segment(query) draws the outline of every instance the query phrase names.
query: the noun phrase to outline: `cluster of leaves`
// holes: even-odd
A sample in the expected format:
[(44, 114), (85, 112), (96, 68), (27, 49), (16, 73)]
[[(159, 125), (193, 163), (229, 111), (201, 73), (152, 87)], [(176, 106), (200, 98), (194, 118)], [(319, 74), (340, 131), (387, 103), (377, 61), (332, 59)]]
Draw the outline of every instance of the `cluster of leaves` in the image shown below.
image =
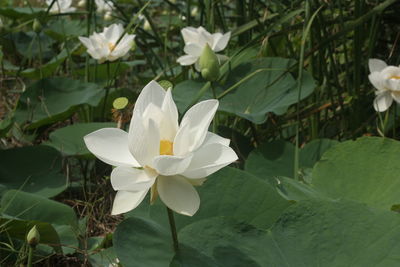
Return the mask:
[[(399, 256), (399, 167), (397, 160), (400, 143), (390, 138), (364, 137), (354, 141), (337, 142), (369, 133), (397, 137), (397, 111), (387, 113), (385, 129), (376, 130), (376, 115), (372, 108), (372, 92), (366, 78), (365, 59), (373, 55), (390, 58), (396, 64), (399, 60), (391, 57), (399, 48), (394, 44), (396, 17), (394, 0), (377, 2), (273, 1), (268, 6), (261, 1), (199, 1), (151, 1), (143, 12), (150, 25), (148, 30), (134, 15), (143, 7), (143, 2), (116, 1), (115, 21), (127, 25), (134, 21), (136, 49), (122, 59), (112, 63), (98, 64), (87, 55), (77, 38), (108, 25), (95, 11), (92, 0), (88, 0), (88, 7), (71, 14), (50, 16), (44, 7), (0, 5), (0, 14), (3, 19), (0, 42), (2, 46), (0, 104), (0, 175), (0, 264), (25, 263), (27, 250), (25, 236), (35, 224), (42, 238), (34, 254), (35, 262), (42, 263), (54, 254), (76, 256), (85, 264), (108, 266), (118, 260), (125, 266), (399, 266)], [(111, 211), (108, 203), (95, 210), (97, 204), (113, 198), (108, 180), (109, 169), (95, 160), (83, 144), (83, 136), (97, 129), (116, 126), (116, 120), (129, 116), (131, 105), (125, 110), (111, 113), (112, 101), (119, 96), (127, 97), (133, 103), (144, 84), (155, 78), (173, 83), (173, 96), (181, 114), (197, 101), (216, 97), (221, 103), (212, 129), (230, 139), (240, 159), (235, 167), (229, 167), (214, 174), (198, 189), (202, 206), (193, 218), (176, 216), (180, 248), (178, 254), (173, 251), (165, 207), (160, 201), (150, 206), (148, 200), (107, 229), (93, 229), (93, 217), (102, 218)], [(225, 54), (231, 58), (220, 67), (220, 78), (215, 82), (208, 82), (192, 69), (179, 66), (174, 60), (183, 53), (179, 30), (188, 25), (206, 27), (210, 30), (232, 31), (232, 39)], [(40, 21), (41, 30), (32, 30), (34, 20)], [(379, 32), (386, 32), (385, 38), (378, 38)]]

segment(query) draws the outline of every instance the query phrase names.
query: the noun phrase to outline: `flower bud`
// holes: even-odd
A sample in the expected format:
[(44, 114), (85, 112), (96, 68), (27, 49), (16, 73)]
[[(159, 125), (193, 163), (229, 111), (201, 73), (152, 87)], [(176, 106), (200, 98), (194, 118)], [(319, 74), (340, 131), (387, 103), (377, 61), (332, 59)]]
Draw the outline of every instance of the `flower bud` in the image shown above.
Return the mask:
[(33, 30), (37, 33), (41, 31), (42, 27), (42, 26), (39, 20), (38, 19), (34, 19), (32, 29), (33, 27)]
[(112, 18), (112, 13), (108, 11), (108, 12), (105, 13), (104, 18), (105, 21), (111, 21), (113, 17)]
[(151, 30), (151, 26), (148, 20), (146, 19), (145, 19), (143, 27), (143, 29), (147, 31)]
[(215, 81), (219, 78), (220, 74), (219, 67), (219, 61), (217, 57), (208, 44), (207, 43), (205, 47), (204, 47), (201, 55), (199, 61), (200, 70), (203, 77), (205, 79), (209, 81)]
[(36, 225), (32, 227), (32, 228), (28, 233), (26, 239), (28, 244), (32, 247), (36, 247), (37, 243), (38, 245), (40, 241), (40, 235), (38, 230), (37, 229)]
[(79, 5), (77, 6), (83, 8), (86, 7), (86, 0), (80, 0), (77, 5)]

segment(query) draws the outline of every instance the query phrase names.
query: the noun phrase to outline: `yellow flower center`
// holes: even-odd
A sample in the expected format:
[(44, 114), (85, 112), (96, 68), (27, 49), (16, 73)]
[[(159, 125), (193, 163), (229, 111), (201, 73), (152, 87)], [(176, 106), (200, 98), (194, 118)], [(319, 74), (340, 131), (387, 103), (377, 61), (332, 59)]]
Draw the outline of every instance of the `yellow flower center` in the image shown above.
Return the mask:
[(111, 53), (114, 49), (115, 49), (116, 45), (112, 43), (108, 43), (108, 47)]
[(400, 76), (395, 75), (388, 78), (390, 79), (394, 79), (399, 80), (400, 78)]
[(173, 142), (171, 142), (167, 140), (161, 140), (160, 143), (160, 155), (173, 155)]

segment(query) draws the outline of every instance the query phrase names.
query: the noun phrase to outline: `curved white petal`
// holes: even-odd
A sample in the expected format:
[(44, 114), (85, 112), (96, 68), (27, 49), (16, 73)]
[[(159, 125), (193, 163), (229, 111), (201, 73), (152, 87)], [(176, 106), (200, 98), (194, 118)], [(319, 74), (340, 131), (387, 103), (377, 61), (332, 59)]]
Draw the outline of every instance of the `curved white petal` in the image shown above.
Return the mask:
[(207, 177), (209, 175), (228, 165), (238, 159), (236, 153), (230, 147), (217, 143), (206, 145), (201, 147), (192, 154), (194, 154), (191, 163), (187, 169), (182, 175), (188, 178), (194, 179)]
[(166, 92), (156, 81), (150, 81), (143, 89), (136, 101), (133, 113), (132, 121), (134, 118), (135, 114), (143, 114), (149, 104), (151, 103), (161, 108)]
[(147, 166), (152, 167), (153, 158), (157, 155), (159, 155), (160, 139), (159, 134), (159, 130), (155, 122), (151, 118), (149, 121), (147, 127), (145, 124), (139, 113), (134, 119), (130, 126), (129, 139), (129, 149), (132, 154), (135, 158), (143, 167)]
[(200, 57), (202, 53), (203, 49), (204, 48), (199, 45), (194, 43), (187, 43), (184, 48), (184, 52), (189, 55), (196, 57)]
[(124, 31), (122, 24), (113, 24), (108, 27), (105, 28), (103, 32), (105, 38), (109, 43), (116, 44), (116, 43), (123, 33)]
[(398, 79), (387, 79), (389, 80), (385, 80), (385, 87), (390, 90), (396, 91), (400, 91), (400, 80)]
[(80, 36), (78, 38), (82, 43), (85, 47), (89, 49), (93, 47), (91, 42), (89, 38)]
[(139, 191), (148, 190), (154, 183), (157, 176), (156, 172), (146, 169), (140, 169), (125, 167), (118, 167), (114, 168), (111, 174), (111, 183), (114, 190), (133, 191)]
[(186, 66), (194, 64), (198, 59), (198, 57), (190, 55), (186, 55), (179, 57), (177, 60), (177, 62), (181, 65)]
[(111, 165), (116, 166), (139, 167), (139, 164), (132, 155), (129, 151), (128, 134), (124, 131), (120, 129), (114, 128), (104, 128), (88, 134), (84, 137), (84, 141), (88, 149), (92, 153), (98, 158), (104, 162)]
[(162, 176), (157, 179), (157, 188), (160, 198), (165, 204), (168, 207), (172, 210), (178, 213), (183, 215), (192, 216), (196, 213), (199, 208), (200, 204), (200, 199), (198, 194), (194, 187), (184, 178), (180, 176), (176, 176), (162, 177)]
[(222, 34), (218, 35), (214, 35), (214, 41), (213, 46), (212, 48), (214, 52), (218, 52), (221, 51), (226, 48), (227, 45), (231, 36), (231, 32), (228, 32), (223, 35)]
[(225, 138), (211, 132), (207, 132), (205, 139), (202, 145), (203, 146), (210, 144), (218, 143), (223, 145), (225, 146), (229, 146), (230, 142), (230, 139)]
[(370, 81), (375, 88), (379, 90), (384, 90), (384, 81), (385, 81), (382, 76), (381, 73), (377, 72), (372, 72), (368, 77)]
[(379, 59), (369, 59), (368, 63), (369, 67), (369, 71), (372, 73), (373, 72), (379, 72), (383, 70), (383, 69), (387, 67), (387, 64), (383, 61)]
[(191, 161), (193, 155), (191, 153), (183, 157), (176, 156), (162, 155), (158, 156), (154, 158), (153, 163), (154, 168), (159, 174), (167, 176), (180, 174), (184, 172), (188, 167)]
[(175, 138), (174, 143), (173, 150), (175, 155), (181, 156), (186, 154), (197, 149), (203, 142), (205, 138), (210, 124), (217, 110), (218, 106), (218, 101), (213, 99), (200, 102), (189, 109), (183, 118), (179, 129)]
[(391, 94), (391, 96), (395, 102), (400, 103), (400, 91), (392, 91)]
[(198, 40), (198, 36), (197, 29), (196, 29), (192, 27), (186, 27), (181, 30), (181, 33), (185, 43), (190, 43), (188, 42), (196, 43)]
[(168, 140), (172, 142), (174, 142), (173, 141), (178, 129), (178, 111), (175, 103), (172, 98), (171, 87), (167, 92), (164, 99), (161, 109), (163, 114), (163, 118), (159, 125), (160, 129), (160, 140)]
[(374, 101), (374, 109), (379, 112), (382, 112), (387, 110), (391, 105), (393, 101), (393, 99), (390, 93), (390, 91), (386, 91), (388, 92), (383, 92), (377, 95)]
[(111, 214), (113, 215), (117, 215), (123, 213), (125, 213), (137, 207), (143, 200), (148, 190), (145, 190), (141, 191), (132, 192), (128, 191), (118, 191), (115, 197), (113, 205)]

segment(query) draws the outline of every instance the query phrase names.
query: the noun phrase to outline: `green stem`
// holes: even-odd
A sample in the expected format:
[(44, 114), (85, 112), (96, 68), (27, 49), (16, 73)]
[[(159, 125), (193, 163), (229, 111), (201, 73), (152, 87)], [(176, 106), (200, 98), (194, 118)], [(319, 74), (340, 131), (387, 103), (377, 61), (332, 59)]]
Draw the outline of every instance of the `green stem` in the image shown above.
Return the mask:
[(176, 228), (173, 211), (167, 207), (168, 217), (170, 226), (171, 234), (172, 236), (174, 249), (175, 253), (178, 253), (179, 249), (179, 245), (178, 240)]
[(107, 100), (109, 94), (109, 90), (111, 86), (110, 77), (111, 79), (110, 72), (110, 63), (111, 62), (107, 61), (107, 81), (105, 91), (106, 89), (104, 100), (102, 111), (102, 119), (104, 120), (106, 116), (105, 112)]
[(32, 267), (32, 263), (33, 255), (34, 248), (31, 246), (29, 246), (28, 258), (27, 267)]

